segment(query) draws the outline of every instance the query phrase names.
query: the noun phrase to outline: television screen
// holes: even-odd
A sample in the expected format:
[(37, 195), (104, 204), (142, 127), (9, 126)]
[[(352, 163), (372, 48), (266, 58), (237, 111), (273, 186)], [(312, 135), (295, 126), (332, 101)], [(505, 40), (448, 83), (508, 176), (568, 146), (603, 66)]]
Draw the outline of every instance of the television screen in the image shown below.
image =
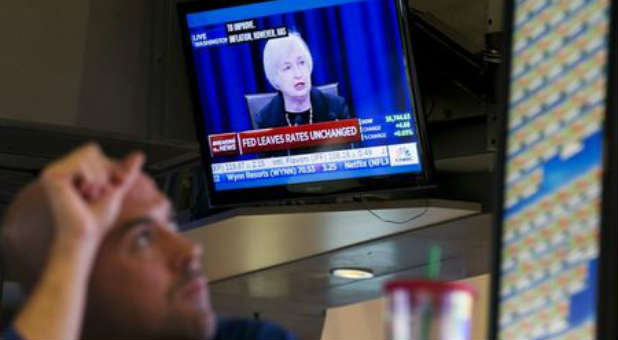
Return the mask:
[(198, 135), (201, 143), (211, 205), (225, 205), (381, 189), (419, 186), (430, 182), (430, 166), (415, 84), (414, 66), (407, 37), (403, 4), (398, 0), (278, 0), (237, 2), (232, 6), (226, 2), (210, 1), (179, 5), (187, 57), (193, 89)]

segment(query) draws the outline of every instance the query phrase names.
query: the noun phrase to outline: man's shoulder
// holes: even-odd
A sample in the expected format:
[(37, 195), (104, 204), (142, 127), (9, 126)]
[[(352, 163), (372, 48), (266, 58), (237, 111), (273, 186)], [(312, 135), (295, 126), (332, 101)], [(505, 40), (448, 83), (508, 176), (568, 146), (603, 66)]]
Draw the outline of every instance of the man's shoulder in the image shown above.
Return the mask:
[(269, 322), (240, 318), (219, 318), (217, 325), (217, 330), (215, 339), (254, 339), (258, 340), (263, 339), (294, 339), (293, 335), (279, 325)]

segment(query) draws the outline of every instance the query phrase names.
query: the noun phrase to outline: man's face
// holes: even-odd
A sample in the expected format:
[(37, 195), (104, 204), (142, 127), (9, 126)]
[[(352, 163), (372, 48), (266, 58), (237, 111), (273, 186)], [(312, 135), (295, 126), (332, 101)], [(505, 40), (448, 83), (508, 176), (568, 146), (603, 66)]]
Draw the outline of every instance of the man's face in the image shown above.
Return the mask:
[(283, 57), (278, 66), (278, 86), (283, 95), (289, 97), (300, 97), (308, 95), (311, 88), (311, 72), (308, 60), (298, 47), (294, 47), (287, 56)]
[(175, 225), (171, 220), (171, 206), (166, 197), (159, 192), (151, 179), (142, 175), (129, 191), (123, 203), (123, 207), (114, 229), (107, 236), (100, 248), (90, 281), (87, 309), (83, 333), (85, 337), (94, 336), (133, 338), (208, 338), (213, 336), (215, 320), (211, 306), (206, 280), (201, 271), (202, 248), (178, 233)]

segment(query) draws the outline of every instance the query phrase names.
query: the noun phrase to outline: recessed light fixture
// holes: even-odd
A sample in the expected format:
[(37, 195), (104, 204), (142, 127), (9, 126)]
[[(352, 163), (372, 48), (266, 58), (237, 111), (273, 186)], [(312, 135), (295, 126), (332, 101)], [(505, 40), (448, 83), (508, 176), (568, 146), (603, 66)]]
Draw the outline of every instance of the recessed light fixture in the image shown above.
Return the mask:
[(372, 270), (367, 268), (336, 268), (331, 270), (331, 274), (336, 277), (355, 280), (366, 279), (374, 278), (374, 274)]

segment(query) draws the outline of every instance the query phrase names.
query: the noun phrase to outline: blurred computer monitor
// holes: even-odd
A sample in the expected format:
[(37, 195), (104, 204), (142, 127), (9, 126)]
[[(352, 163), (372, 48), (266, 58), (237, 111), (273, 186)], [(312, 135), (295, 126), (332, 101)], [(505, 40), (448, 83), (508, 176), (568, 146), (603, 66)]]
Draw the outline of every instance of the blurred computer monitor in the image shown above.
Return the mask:
[(507, 55), (508, 85), (499, 168), (500, 177), (499, 210), (497, 214), (496, 261), (494, 268), (492, 338), (507, 339), (592, 339), (608, 333), (601, 331), (602, 314), (609, 295), (599, 289), (609, 270), (615, 272), (617, 268), (608, 268), (602, 260), (602, 251), (609, 253), (601, 239), (605, 229), (618, 226), (603, 225), (605, 210), (617, 201), (610, 202), (603, 186), (604, 178), (610, 175), (609, 158), (603, 157), (611, 150), (615, 153), (616, 136), (608, 130), (610, 120), (615, 124), (615, 110), (610, 101), (616, 95), (616, 88), (610, 89), (610, 60), (615, 60), (615, 41), (609, 37), (613, 10), (610, 0), (553, 1), (549, 0), (508, 0), (510, 50)]

